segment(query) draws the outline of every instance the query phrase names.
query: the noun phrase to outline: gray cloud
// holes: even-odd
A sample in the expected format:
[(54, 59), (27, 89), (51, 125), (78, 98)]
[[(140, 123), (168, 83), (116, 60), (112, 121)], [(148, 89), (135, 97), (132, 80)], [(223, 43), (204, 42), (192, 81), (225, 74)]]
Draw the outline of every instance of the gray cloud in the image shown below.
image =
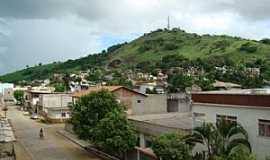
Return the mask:
[(129, 40), (134, 34), (138, 35), (159, 28), (165, 27), (167, 22), (167, 16), (170, 15), (172, 26), (177, 27), (181, 27), (189, 32), (217, 34), (227, 34), (249, 38), (259, 39), (265, 37), (270, 37), (270, 1), (268, 0), (161, 0), (58, 0), (2, 0), (0, 3), (0, 74), (22, 68), (26, 65), (33, 65), (41, 62), (45, 63), (54, 61), (63, 60), (80, 57), (90, 53), (97, 52), (105, 48), (102, 37), (106, 37), (115, 36), (122, 40)]
[[(67, 15), (71, 14), (79, 16), (89, 20), (100, 18), (107, 16), (129, 12), (128, 15), (144, 13), (149, 13), (155, 11), (167, 10), (167, 12), (180, 9), (198, 12), (202, 11), (205, 12), (209, 12), (232, 11), (247, 19), (258, 20), (269, 19), (270, 13), (270, 0), (202, 0), (160, 0), (151, 0), (147, 1), (139, 0), (116, 0), (68, 0), (70, 1), (62, 0), (5, 0), (0, 2), (0, 16), (5, 18), (32, 19), (43, 19), (67, 16)], [(146, 9), (149, 5), (156, 8), (149, 8), (149, 12), (143, 10), (144, 6)]]

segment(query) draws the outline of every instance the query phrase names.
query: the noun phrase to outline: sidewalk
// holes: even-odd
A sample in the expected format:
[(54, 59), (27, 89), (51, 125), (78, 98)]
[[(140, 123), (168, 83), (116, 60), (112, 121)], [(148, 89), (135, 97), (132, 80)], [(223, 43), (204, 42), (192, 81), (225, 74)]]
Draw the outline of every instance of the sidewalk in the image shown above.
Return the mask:
[(88, 151), (105, 160), (121, 160), (117, 158), (108, 154), (97, 149), (90, 143), (86, 141), (82, 140), (81, 140), (75, 135), (67, 131), (63, 130), (58, 130), (57, 132), (71, 141), (76, 144), (80, 146)]
[(57, 132), (61, 135), (73, 142), (78, 145), (85, 149), (86, 149), (90, 146), (92, 145), (86, 141), (82, 140), (81, 141), (78, 137), (77, 139), (77, 136), (64, 130), (58, 130)]

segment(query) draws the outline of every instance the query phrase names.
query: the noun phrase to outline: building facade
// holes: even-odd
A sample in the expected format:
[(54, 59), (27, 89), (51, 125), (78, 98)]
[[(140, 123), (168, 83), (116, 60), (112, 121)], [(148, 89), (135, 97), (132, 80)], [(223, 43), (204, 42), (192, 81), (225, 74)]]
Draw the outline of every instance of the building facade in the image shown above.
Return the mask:
[(135, 128), (137, 132), (138, 136), (138, 141), (137, 146), (136, 146), (134, 151), (129, 153), (129, 159), (132, 160), (158, 160), (158, 159), (151, 148), (151, 141), (152, 137), (159, 136), (163, 134), (176, 132), (180, 132), (184, 134), (190, 134), (192, 129), (192, 118), (191, 113), (181, 113), (178, 112), (174, 113), (153, 114), (141, 115), (137, 115), (129, 116), (128, 118), (129, 120)]
[(270, 94), (258, 92), (257, 93), (250, 90), (240, 90), (238, 91), (223, 91), (209, 92), (193, 93), (192, 95), (193, 105), (192, 103), (193, 123), (193, 127), (198, 126), (204, 122), (209, 122), (216, 123), (221, 117), (231, 121), (236, 121), (242, 125), (248, 133), (250, 144), (251, 144), (253, 153), (255, 154), (258, 160), (264, 160), (266, 156), (269, 156), (270, 152)]
[(39, 96), (39, 100), (37, 104), (38, 109), (38, 113), (44, 117), (44, 119), (50, 122), (55, 123), (60, 122), (64, 122), (70, 118), (70, 109), (69, 107), (72, 103), (72, 98), (70, 94), (63, 94), (57, 93), (53, 93), (51, 94), (44, 94)]
[(107, 90), (115, 95), (117, 99), (127, 107), (126, 111), (128, 115), (148, 114), (157, 113), (166, 113), (166, 106), (167, 100), (165, 95), (149, 95), (143, 94), (134, 90), (121, 86), (101, 86), (97, 87), (90, 87), (88, 90), (77, 92), (72, 95), (73, 99), (73, 101), (75, 104), (77, 99), (81, 97), (88, 94), (93, 92), (97, 92), (103, 90)]

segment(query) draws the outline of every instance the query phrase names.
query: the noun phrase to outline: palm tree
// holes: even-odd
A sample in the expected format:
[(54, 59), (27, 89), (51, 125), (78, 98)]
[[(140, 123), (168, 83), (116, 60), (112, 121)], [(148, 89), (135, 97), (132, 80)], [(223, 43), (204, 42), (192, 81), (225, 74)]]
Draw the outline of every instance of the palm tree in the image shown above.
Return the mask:
[(244, 128), (239, 124), (234, 122), (230, 122), (223, 119), (216, 123), (216, 126), (211, 123), (203, 123), (202, 126), (197, 127), (193, 129), (193, 133), (189, 138), (188, 136), (187, 141), (190, 143), (203, 145), (206, 149), (205, 149), (200, 152), (206, 152), (207, 158), (208, 159), (214, 159), (214, 157), (218, 156), (225, 157), (229, 155), (233, 150), (236, 147), (240, 145), (246, 147), (251, 154), (251, 148), (250, 144), (248, 140), (248, 135)]
[(245, 146), (251, 153), (251, 146), (248, 140), (248, 135), (246, 131), (241, 124), (234, 122), (230, 122), (223, 119), (216, 123), (217, 134), (216, 137), (217, 137), (216, 142), (216, 148), (215, 146), (216, 151), (215, 152), (219, 155), (226, 155), (230, 154), (233, 148), (236, 147), (241, 144), (241, 145)]
[(197, 144), (201, 144), (206, 147), (205, 148), (202, 152), (203, 155), (205, 155), (205, 151), (208, 156), (209, 157), (213, 157), (214, 153), (214, 141), (215, 137), (214, 137), (216, 130), (215, 126), (211, 123), (203, 123), (202, 126), (194, 128), (193, 130), (193, 134), (190, 136), (186, 138), (187, 142), (193, 145), (194, 146)]

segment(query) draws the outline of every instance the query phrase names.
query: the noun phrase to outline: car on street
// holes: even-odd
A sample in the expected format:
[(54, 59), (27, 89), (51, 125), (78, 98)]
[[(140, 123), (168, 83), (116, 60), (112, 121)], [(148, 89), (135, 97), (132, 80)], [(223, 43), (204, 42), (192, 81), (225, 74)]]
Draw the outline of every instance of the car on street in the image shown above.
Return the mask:
[(33, 119), (38, 119), (38, 115), (35, 113), (33, 113), (30, 118)]

